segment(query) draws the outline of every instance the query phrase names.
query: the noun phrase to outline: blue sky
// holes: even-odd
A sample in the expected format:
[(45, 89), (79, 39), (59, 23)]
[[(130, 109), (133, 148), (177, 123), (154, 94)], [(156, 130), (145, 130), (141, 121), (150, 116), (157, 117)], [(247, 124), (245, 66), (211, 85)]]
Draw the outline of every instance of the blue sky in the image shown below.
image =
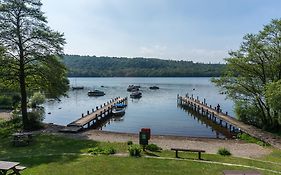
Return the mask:
[(191, 60), (195, 62), (213, 62), (211, 63), (223, 62), (223, 58), (228, 57), (228, 51), (238, 49), (245, 33), (256, 33), (260, 30), (273, 19), (281, 18), (281, 0), (78, 0), (42, 0), (43, 5), (43, 9), (48, 19), (49, 24), (53, 29), (64, 33), (67, 43), (65, 46), (65, 53), (72, 54), (106, 56), (147, 57), (180, 60)]

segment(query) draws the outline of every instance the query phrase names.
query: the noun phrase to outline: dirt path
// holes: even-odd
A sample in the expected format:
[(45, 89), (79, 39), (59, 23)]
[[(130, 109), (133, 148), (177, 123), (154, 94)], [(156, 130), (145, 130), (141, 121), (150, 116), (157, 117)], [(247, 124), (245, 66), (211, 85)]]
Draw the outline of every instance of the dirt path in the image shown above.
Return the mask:
[(0, 121), (1, 119), (7, 121), (11, 119), (12, 117), (11, 111), (0, 111)]
[[(216, 154), (219, 148), (225, 147), (225, 148), (229, 149), (233, 156), (240, 157), (255, 158), (263, 156), (271, 153), (272, 151), (270, 147), (263, 147), (256, 144), (248, 143), (238, 140), (227, 140), (217, 139), (201, 138), (197, 138), (174, 136), (155, 136), (153, 135), (149, 143), (154, 143), (163, 148), (164, 149), (178, 148), (201, 149), (206, 150), (207, 154), (208, 153)], [(120, 133), (94, 130), (90, 130), (83, 132), (74, 134), (66, 133), (62, 133), (56, 132), (62, 127), (60, 126), (52, 125), (47, 128), (44, 132), (56, 134), (65, 136), (73, 138), (93, 140), (99, 141), (120, 142), (126, 142), (130, 140), (134, 142), (134, 143), (138, 143), (139, 138), (137, 134)]]

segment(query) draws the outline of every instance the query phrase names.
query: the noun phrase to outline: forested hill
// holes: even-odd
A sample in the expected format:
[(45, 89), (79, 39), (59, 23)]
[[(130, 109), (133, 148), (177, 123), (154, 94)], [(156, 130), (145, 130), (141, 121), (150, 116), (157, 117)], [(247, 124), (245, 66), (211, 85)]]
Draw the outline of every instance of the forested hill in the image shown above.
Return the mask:
[(219, 76), (221, 72), (225, 65), (221, 64), (210, 64), (194, 63), (191, 61), (177, 61), (156, 59), (138, 58), (127, 58), (105, 57), (88, 56), (68, 55), (64, 55), (64, 62), (68, 68), (70, 77), (210, 77)]

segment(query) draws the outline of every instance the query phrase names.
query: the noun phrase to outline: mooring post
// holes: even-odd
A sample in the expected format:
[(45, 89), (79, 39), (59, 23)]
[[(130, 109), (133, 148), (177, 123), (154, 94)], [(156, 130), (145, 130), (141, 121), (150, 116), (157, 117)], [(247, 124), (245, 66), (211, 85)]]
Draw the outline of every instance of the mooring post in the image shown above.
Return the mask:
[(88, 110), (87, 113), (88, 116), (90, 114)]
[(92, 112), (94, 112), (94, 109), (92, 109)]
[(82, 117), (83, 119), (84, 115), (82, 112)]
[(204, 97), (204, 106), (206, 103), (206, 99)]
[(193, 95), (192, 93), (191, 99), (193, 100)]

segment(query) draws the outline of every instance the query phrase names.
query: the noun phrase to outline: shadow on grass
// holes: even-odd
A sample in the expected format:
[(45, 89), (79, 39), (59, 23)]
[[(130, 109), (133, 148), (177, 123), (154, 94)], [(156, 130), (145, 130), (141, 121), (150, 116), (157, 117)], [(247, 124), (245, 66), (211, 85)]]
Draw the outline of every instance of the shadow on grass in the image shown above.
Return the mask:
[[(81, 140), (68, 138), (51, 135), (38, 135), (34, 137), (33, 141), (30, 145), (21, 147), (17, 147), (13, 146), (11, 142), (11, 138), (7, 138), (1, 139), (0, 146), (0, 160), (15, 161), (22, 162), (20, 163), (29, 167), (33, 166), (37, 166), (41, 164), (45, 164), (53, 162), (61, 163), (65, 163), (73, 161), (78, 158), (80, 153), (87, 153), (88, 149), (94, 147), (99, 146), (99, 142), (87, 140)], [(69, 154), (73, 152), (75, 154)], [(68, 154), (67, 156), (63, 154)]]
[(156, 157), (160, 157), (160, 156), (152, 152), (148, 151), (145, 150), (144, 153), (145, 155), (150, 156)]

